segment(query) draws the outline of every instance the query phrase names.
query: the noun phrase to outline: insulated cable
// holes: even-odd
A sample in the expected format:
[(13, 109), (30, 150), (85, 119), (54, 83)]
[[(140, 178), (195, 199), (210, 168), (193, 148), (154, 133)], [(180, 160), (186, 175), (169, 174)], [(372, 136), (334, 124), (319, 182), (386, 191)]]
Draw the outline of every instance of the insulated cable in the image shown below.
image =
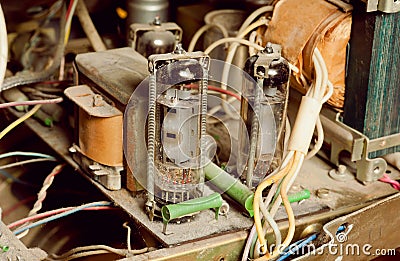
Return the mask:
[(188, 48), (188, 52), (192, 52), (194, 49), (198, 40), (203, 33), (210, 29), (215, 27), (219, 29), (223, 35), (224, 38), (228, 38), (229, 36), (227, 29), (223, 26), (219, 24), (213, 23), (211, 24), (207, 24), (203, 26), (199, 29), (197, 31), (193, 36), (190, 43)]
[[(332, 87), (328, 79), (328, 75), (326, 66), (321, 54), (316, 47), (313, 56), (315, 75), (314, 82), (302, 100), (290, 138), (288, 147), (289, 153), (285, 158), (284, 162), (289, 160), (289, 164), (282, 169), (276, 174), (269, 177), (259, 184), (255, 193), (253, 205), (254, 209), (254, 218), (256, 230), (258, 235), (259, 249), (260, 253), (264, 255), (256, 260), (269, 260), (278, 257), (281, 251), (288, 246), (293, 238), (295, 229), (295, 217), (289, 201), (287, 193), (289, 189), (294, 182), (300, 170), (309, 146), (315, 126), (317, 126), (318, 133), (323, 134), (323, 130), (319, 127), (319, 113), (323, 103), (327, 100), (332, 93)], [(268, 253), (268, 247), (265, 238), (265, 227), (262, 226), (260, 215), (260, 203), (263, 190), (272, 184), (283, 181), (279, 191), (279, 197), (277, 197), (270, 210), (272, 218), (283, 200), (285, 210), (288, 216), (289, 226), (287, 235), (281, 246), (276, 247)], [(323, 139), (318, 138), (319, 142), (314, 148), (319, 148)], [(270, 218), (267, 218), (265, 224), (271, 223), (270, 226), (275, 226), (274, 222), (269, 222)], [(268, 196), (269, 196), (275, 192), (271, 191)], [(311, 152), (314, 153), (316, 149)]]
[(77, 2), (76, 13), (83, 29), (86, 35), (94, 50), (95, 51), (103, 51), (107, 50), (107, 49), (105, 45), (97, 31), (91, 19), (85, 3), (83, 0), (74, 0)]
[(0, 87), (0, 92), (15, 87), (28, 84), (49, 80), (57, 70), (60, 65), (61, 60), (64, 55), (64, 46), (65, 26), (66, 22), (64, 18), (66, 10), (65, 5), (63, 5), (62, 12), (60, 19), (60, 35), (59, 39), (51, 66), (44, 70), (39, 72), (34, 72), (26, 71), (20, 72), (13, 76), (6, 78), (3, 83)]
[(59, 103), (63, 101), (63, 98), (59, 97), (59, 98), (50, 99), (42, 100), (21, 101), (12, 102), (2, 103), (0, 105), (0, 109), (17, 106), (22, 106), (37, 105), (50, 104), (54, 104)]
[(9, 132), (14, 128), (23, 122), (27, 119), (32, 116), (40, 109), (41, 105), (35, 105), (35, 107), (31, 110), (18, 119), (12, 123), (2, 131), (0, 133), (0, 139), (1, 139)]
[(89, 207), (106, 206), (111, 206), (112, 204), (111, 202), (103, 201), (99, 201), (101, 202), (96, 202), (85, 204), (67, 211), (51, 216), (35, 222), (26, 226), (19, 228), (13, 231), (14, 234), (17, 235), (23, 232), (28, 229), (53, 221), (58, 219), (72, 214)]

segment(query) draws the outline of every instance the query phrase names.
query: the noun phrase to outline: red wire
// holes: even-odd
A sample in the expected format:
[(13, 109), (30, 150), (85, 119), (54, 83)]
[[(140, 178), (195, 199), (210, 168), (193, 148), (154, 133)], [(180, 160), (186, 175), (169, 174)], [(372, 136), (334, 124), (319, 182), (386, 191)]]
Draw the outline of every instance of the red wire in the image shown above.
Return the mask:
[(400, 190), (400, 183), (397, 181), (392, 179), (385, 173), (384, 173), (382, 178), (379, 179), (379, 181), (390, 184), (394, 189), (399, 190)]
[[(241, 100), (241, 99), (240, 95), (237, 94), (228, 90), (223, 89), (215, 86), (208, 85), (208, 89), (210, 90), (219, 92), (234, 97), (239, 101)], [(185, 87), (189, 88), (198, 89), (198, 85), (192, 84), (190, 85), (185, 85)]]
[(74, 0), (70, 0), (70, 1), (66, 14), (66, 20), (69, 16), (74, 2)]
[(9, 215), (14, 211), (20, 207), (25, 204), (36, 200), (36, 196), (32, 196), (27, 198), (26, 198), (20, 201), (9, 208), (3, 211), (2, 214), (3, 218)]
[[(75, 208), (76, 207), (65, 207), (67, 208), (62, 208), (54, 210), (49, 211), (35, 215), (16, 221), (6, 226), (10, 229), (19, 226), (23, 224), (34, 220), (39, 219), (58, 214), (64, 212), (68, 211)], [(93, 207), (82, 209), (85, 210), (111, 210), (118, 209), (118, 208), (106, 206), (101, 206), (97, 207)]]

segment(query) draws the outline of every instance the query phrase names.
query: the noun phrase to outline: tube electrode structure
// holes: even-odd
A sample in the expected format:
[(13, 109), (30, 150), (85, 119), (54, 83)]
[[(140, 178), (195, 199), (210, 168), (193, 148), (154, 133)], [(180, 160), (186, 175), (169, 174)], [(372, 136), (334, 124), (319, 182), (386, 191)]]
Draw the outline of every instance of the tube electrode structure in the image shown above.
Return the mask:
[[(279, 45), (268, 43), (265, 49), (247, 59), (244, 70), (249, 74), (244, 77), (243, 84), (241, 108), (241, 115), (242, 119), (245, 123), (240, 130), (239, 141), (239, 152), (237, 165), (239, 174), (242, 173), (242, 177), (246, 182), (247, 186), (251, 188), (257, 186), (260, 181), (269, 173), (281, 163), (283, 149), (282, 148), (284, 123), (286, 118), (286, 110), (288, 98), (288, 91), (289, 67), (288, 63), (281, 55), (281, 48)], [(269, 125), (275, 121), (276, 129), (275, 133)], [(248, 136), (249, 140), (242, 138)], [(276, 150), (274, 154), (275, 146)]]
[[(168, 204), (174, 204), (201, 197), (203, 194), (205, 157), (204, 153), (206, 129), (207, 93), (209, 58), (201, 52), (186, 53), (179, 44), (173, 53), (167, 54), (153, 55), (149, 57), (149, 69), (150, 73), (149, 84), (149, 103), (147, 129), (147, 164), (147, 185), (148, 197), (146, 206), (150, 219), (153, 219), (157, 203), (161, 206)], [(192, 88), (184, 87), (189, 85), (197, 85), (195, 92)]]

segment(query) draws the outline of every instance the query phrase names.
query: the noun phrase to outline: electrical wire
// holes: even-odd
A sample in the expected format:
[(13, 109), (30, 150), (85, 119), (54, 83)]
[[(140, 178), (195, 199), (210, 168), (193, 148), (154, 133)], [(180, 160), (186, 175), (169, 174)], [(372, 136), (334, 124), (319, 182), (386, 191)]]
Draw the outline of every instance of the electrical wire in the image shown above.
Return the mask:
[(65, 16), (65, 5), (61, 5), (63, 6), (60, 21), (60, 36), (57, 45), (52, 64), (46, 69), (42, 71), (38, 72), (22, 71), (13, 76), (6, 78), (3, 83), (0, 87), (0, 92), (12, 88), (23, 85), (45, 81), (50, 79), (60, 66), (60, 62), (64, 54), (64, 48), (65, 24), (66, 20), (61, 18)]
[(128, 257), (133, 255), (142, 254), (148, 252), (149, 248), (146, 247), (141, 249), (132, 250), (122, 249), (118, 249), (114, 248), (104, 245), (93, 245), (87, 246), (79, 247), (72, 249), (65, 253), (61, 255), (52, 254), (48, 256), (45, 260), (63, 260), (63, 261), (75, 259), (87, 256), (100, 254), (113, 253), (122, 256)]
[(42, 208), (42, 204), (45, 199), (47, 195), (47, 191), (48, 189), (52, 184), (56, 175), (58, 175), (62, 171), (65, 166), (65, 164), (58, 164), (45, 179), (41, 188), (37, 195), (37, 200), (34, 205), (33, 207), (28, 214), (28, 216), (32, 216), (37, 214), (40, 209)]
[(253, 205), (254, 215), (254, 220), (258, 236), (261, 246), (261, 252), (266, 254), (267, 250), (265, 236), (263, 235), (261, 219), (260, 212), (260, 202), (262, 199), (262, 193), (265, 188), (285, 177), (289, 172), (291, 168), (294, 163), (294, 158), (291, 158), (288, 165), (286, 166), (276, 174), (273, 176), (268, 178), (260, 183), (257, 187), (256, 191), (254, 195)]
[[(65, 164), (58, 164), (45, 179), (41, 188), (37, 195), (37, 199), (32, 209), (28, 212), (28, 217), (36, 215), (40, 210), (42, 207), (42, 203), (45, 199), (47, 195), (47, 191), (49, 187), (50, 187), (54, 180), (54, 177), (60, 173), (65, 166)], [(19, 240), (20, 239), (25, 236), (29, 233), (29, 228), (22, 233), (18, 235)], [(23, 224), (28, 226), (28, 223)]]
[(127, 230), (127, 247), (130, 252), (132, 250), (131, 245), (131, 229), (129, 225), (128, 227), (128, 222), (126, 222), (123, 224), (123, 228), (124, 226)]
[(0, 170), (16, 167), (21, 166), (27, 164), (42, 162), (47, 161), (56, 161), (56, 159), (54, 158), (34, 158), (36, 159), (31, 159), (23, 161), (12, 163), (0, 166)]
[[(0, 169), (0, 175), (1, 175), (5, 177), (7, 182), (11, 181), (19, 184), (31, 187), (38, 187), (30, 183), (19, 179), (15, 177), (11, 174), (4, 170)], [(6, 211), (3, 211), (3, 215), (4, 213)]]
[(54, 157), (50, 155), (41, 153), (33, 152), (29, 152), (15, 151), (13, 152), (9, 152), (1, 154), (0, 155), (0, 159), (6, 158), (8, 157), (19, 156), (34, 157), (49, 158), (53, 158), (54, 160)]
[[(255, 193), (253, 202), (255, 227), (257, 232), (259, 247), (256, 247), (254, 251), (263, 255), (255, 260), (268, 260), (277, 258), (280, 254), (280, 251), (288, 246), (293, 238), (295, 229), (295, 217), (289, 201), (287, 193), (289, 189), (294, 182), (299, 172), (305, 158), (305, 154), (307, 150), (306, 143), (297, 143), (295, 140), (307, 133), (312, 133), (315, 126), (304, 126), (298, 127), (295, 123), (295, 127), (292, 132), (291, 137), (295, 137), (294, 142), (290, 140), (289, 148), (292, 148), (285, 158), (284, 162), (289, 161), (289, 164), (279, 171), (259, 184)], [(320, 106), (327, 101), (332, 93), (331, 85), (328, 79), (328, 72), (322, 56), (317, 48), (314, 51), (313, 57), (315, 76), (313, 84), (311, 85), (306, 94), (309, 98), (304, 100), (307, 104), (304, 110), (310, 113), (319, 113), (320, 107), (312, 110), (319, 102)], [(289, 227), (286, 237), (281, 246), (276, 247), (272, 252), (268, 252), (268, 247), (265, 239), (266, 223), (273, 227), (277, 225), (269, 219), (275, 215), (282, 201), (288, 217)], [(261, 206), (262, 194), (264, 189), (274, 183), (281, 183), (281, 187), (277, 189), (279, 196), (274, 198), (272, 206), (269, 211), (270, 217), (266, 217), (266, 221), (262, 227), (260, 212), (261, 209), (264, 213), (267, 207)], [(302, 122), (302, 117), (315, 117), (315, 123), (319, 136), (315, 149), (310, 152), (314, 153), (321, 146), (323, 131), (318, 122), (318, 115), (297, 114), (296, 123)], [(270, 191), (267, 197), (269, 197), (276, 192)], [(306, 130), (303, 128), (309, 128)]]
[(197, 42), (202, 34), (208, 30), (214, 27), (218, 28), (221, 32), (222, 33), (224, 38), (228, 38), (229, 36), (227, 29), (223, 26), (219, 24), (213, 23), (211, 24), (207, 24), (203, 26), (199, 29), (196, 32), (193, 36), (190, 43), (188, 48), (188, 52), (192, 52), (193, 51), (195, 47)]
[[(65, 207), (67, 208), (62, 208), (45, 212), (27, 217), (9, 224), (9, 225), (6, 226), (10, 229), (12, 229), (21, 225), (25, 224), (25, 223), (51, 216), (71, 210), (77, 207)], [(108, 210), (115, 210), (119, 208), (117, 208), (109, 206), (100, 206), (96, 207), (88, 207), (81, 210), (83, 210), (87, 211)]]
[(285, 252), (276, 260), (278, 261), (282, 261), (286, 259), (299, 250), (311, 242), (316, 239), (318, 234), (313, 234), (307, 238), (296, 242), (292, 244), (289, 246), (287, 251), (283, 251)]
[(206, 54), (208, 54), (217, 47), (222, 44), (233, 42), (236, 42), (245, 45), (253, 47), (259, 51), (263, 50), (264, 48), (258, 45), (247, 40), (233, 37), (228, 37), (230, 38), (226, 38), (220, 39), (215, 42), (209, 46), (208, 46), (204, 52)]
[(91, 19), (88, 11), (84, 1), (82, 0), (75, 0), (77, 3), (76, 9), (76, 13), (78, 17), (82, 27), (87, 37), (93, 48), (96, 52), (99, 51), (104, 51), (107, 49), (96, 29)]
[[(241, 101), (241, 96), (231, 91), (222, 89), (218, 87), (214, 86), (212, 86), (208, 85), (208, 90), (215, 91), (217, 92), (226, 94), (235, 98), (236, 100)], [(189, 88), (198, 89), (198, 85), (191, 84), (189, 85), (185, 85), (185, 88)]]
[(0, 133), (0, 139), (1, 139), (9, 132), (17, 126), (23, 122), (27, 119), (32, 116), (40, 109), (41, 105), (35, 105), (35, 107), (24, 115), (12, 123), (2, 131)]
[(53, 221), (72, 214), (82, 210), (89, 207), (106, 206), (110, 206), (113, 204), (110, 202), (104, 201), (100, 201), (98, 202), (94, 202), (82, 205), (78, 207), (76, 207), (70, 210), (48, 217), (33, 223), (21, 228), (16, 229), (16, 230), (12, 232), (16, 235), (17, 235), (23, 232), (28, 229), (30, 229), (49, 222)]
[(242, 24), (238, 31), (238, 33), (240, 33), (244, 31), (251, 23), (261, 15), (265, 13), (273, 11), (274, 7), (272, 6), (264, 6), (257, 9), (251, 14), (250, 14)]
[[(71, 28), (72, 19), (74, 15), (78, 2), (78, 0), (70, 0), (70, 2), (66, 16), (65, 28), (64, 45), (65, 47), (67, 44), (69, 39)], [(62, 18), (61, 20), (63, 20)]]
[[(222, 81), (221, 88), (223, 89), (227, 89), (226, 83), (227, 83), (229, 75), (229, 70), (230, 66), (232, 63), (238, 47), (239, 46), (238, 42), (233, 42), (230, 47), (229, 47), (224, 66), (222, 74)], [(236, 38), (241, 39), (242, 39), (248, 34), (255, 29), (261, 26), (266, 25), (268, 24), (268, 20), (263, 17), (263, 18), (253, 23), (246, 27), (241, 31), (239, 31)], [(235, 118), (235, 116), (229, 109), (226, 105), (227, 104), (223, 103), (222, 106), (226, 114), (232, 118)], [(258, 46), (258, 45), (250, 41), (248, 42), (255, 45), (247, 45), (250, 47)], [(222, 99), (226, 100), (226, 95), (221, 95)]]
[(317, 140), (312, 150), (310, 151), (309, 152), (305, 158), (307, 160), (311, 158), (316, 155), (321, 148), (323, 144), (324, 138), (324, 134), (323, 127), (319, 116), (316, 123), (317, 136)]
[(7, 29), (4, 15), (1, 3), (0, 5), (0, 87), (2, 86), (6, 71), (8, 58), (8, 42)]

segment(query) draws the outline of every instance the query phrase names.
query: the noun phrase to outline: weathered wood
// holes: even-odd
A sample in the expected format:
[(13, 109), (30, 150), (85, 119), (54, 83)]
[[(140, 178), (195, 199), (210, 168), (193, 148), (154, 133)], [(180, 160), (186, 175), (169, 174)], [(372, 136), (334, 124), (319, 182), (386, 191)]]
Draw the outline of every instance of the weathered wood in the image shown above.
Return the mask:
[[(344, 110), (344, 122), (348, 125), (362, 132), (371, 139), (381, 137), (400, 132), (400, 119), (399, 115), (400, 107), (400, 13), (388, 14), (377, 12), (367, 13), (365, 4), (360, 2), (354, 3), (353, 23), (350, 44), (350, 52), (348, 70), (348, 75), (346, 81), (346, 90)], [(396, 151), (400, 151), (400, 146), (370, 154), (370, 158)]]

